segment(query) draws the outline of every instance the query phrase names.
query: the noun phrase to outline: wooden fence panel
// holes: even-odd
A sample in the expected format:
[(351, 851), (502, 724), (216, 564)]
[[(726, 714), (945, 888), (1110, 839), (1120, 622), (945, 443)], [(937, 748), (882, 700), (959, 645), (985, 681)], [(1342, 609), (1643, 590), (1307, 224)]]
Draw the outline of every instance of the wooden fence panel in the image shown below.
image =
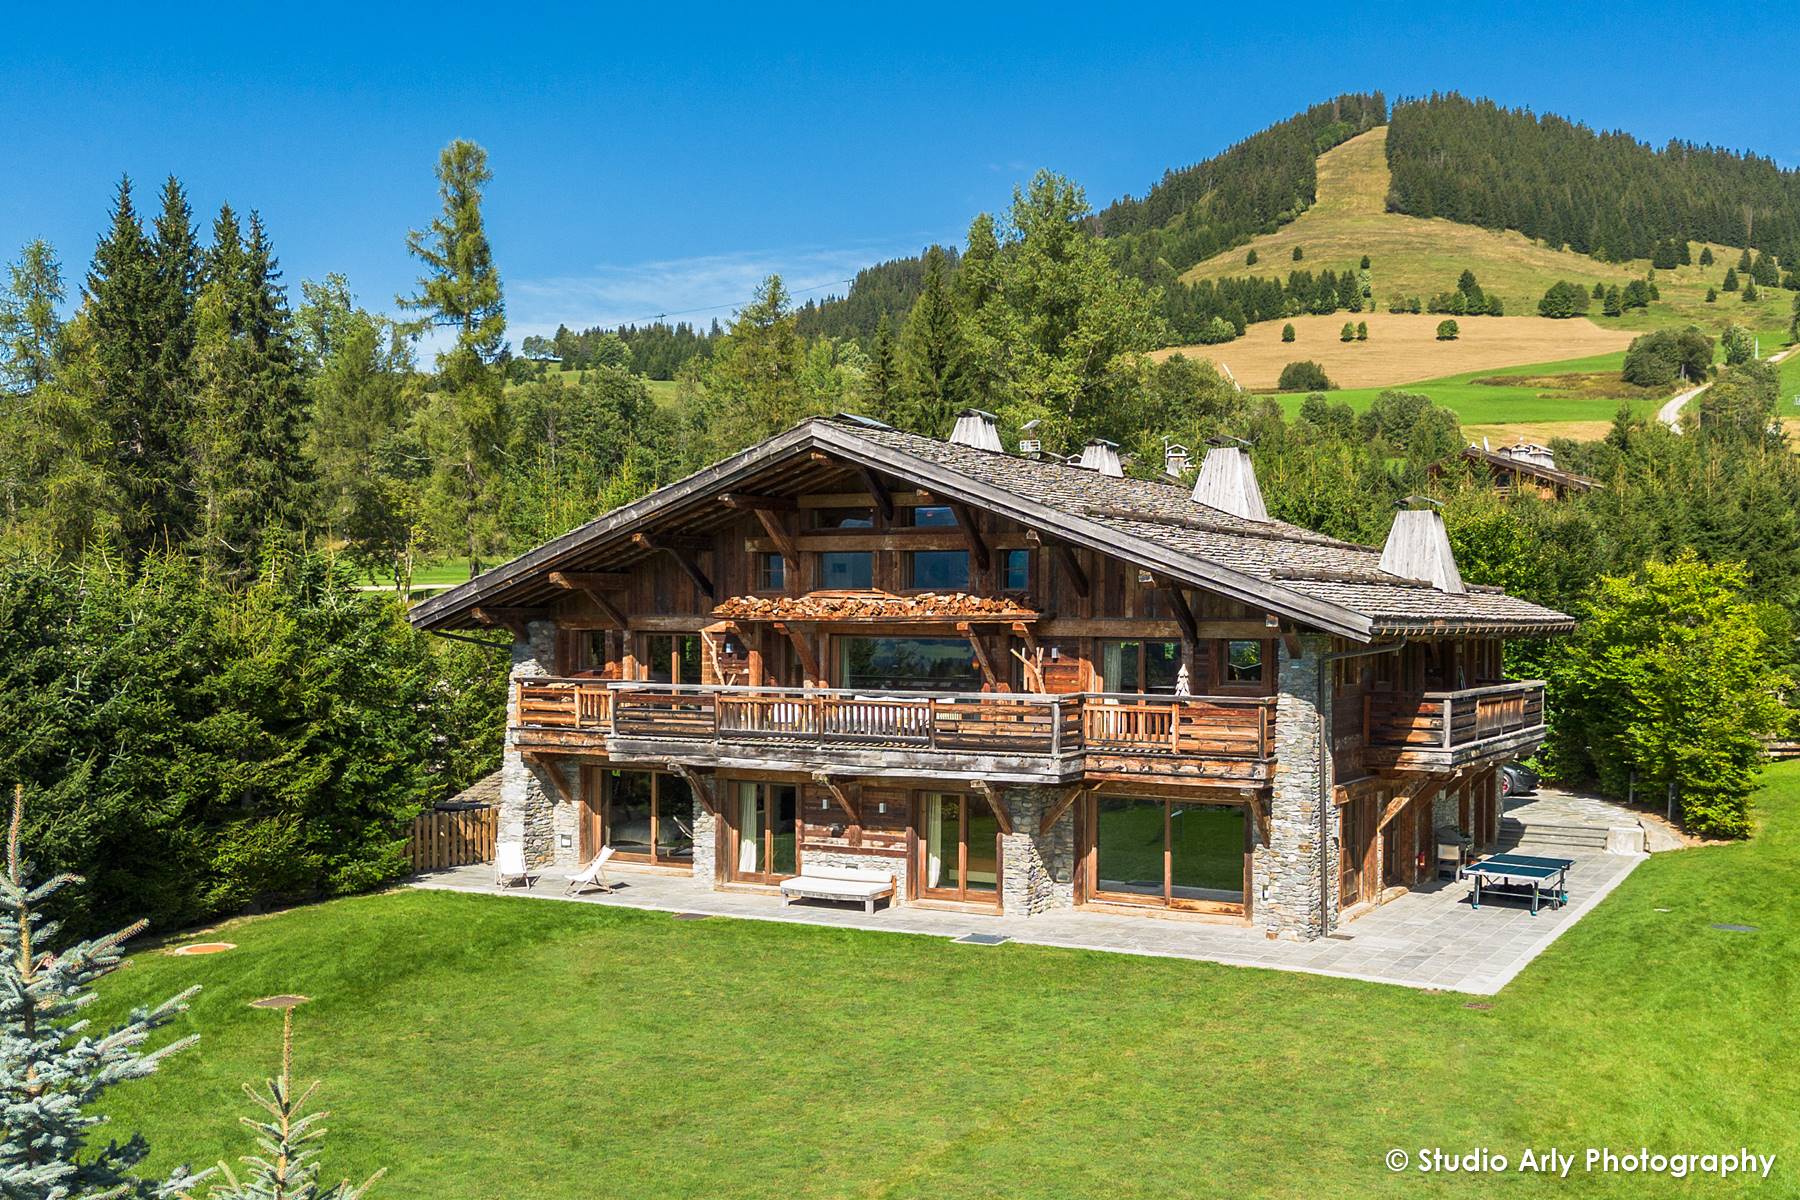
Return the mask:
[(498, 822), (498, 809), (490, 808), (453, 811), (428, 811), (417, 816), (412, 823), (408, 845), (409, 860), (414, 873), (493, 861)]

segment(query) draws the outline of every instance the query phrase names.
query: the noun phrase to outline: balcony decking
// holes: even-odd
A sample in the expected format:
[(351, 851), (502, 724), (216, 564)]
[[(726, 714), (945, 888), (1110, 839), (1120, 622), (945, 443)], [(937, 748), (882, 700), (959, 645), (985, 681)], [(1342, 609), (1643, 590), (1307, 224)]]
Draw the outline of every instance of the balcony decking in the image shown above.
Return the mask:
[(1528, 753), (1545, 739), (1543, 681), (1514, 681), (1453, 691), (1370, 693), (1364, 696), (1364, 722), (1367, 760), (1373, 765), (1402, 769), (1456, 767)]
[(906, 776), (983, 778), (1001, 782), (1071, 782), (1088, 775), (1157, 776), (1254, 786), (1267, 783), (1272, 766), (1274, 698), (1085, 693), (1054, 695), (1015, 693), (870, 693), (833, 689), (796, 689), (626, 683), (578, 678), (540, 678), (517, 681), (512, 737), (522, 748), (603, 754), (618, 762), (680, 761), (689, 765), (749, 769), (835, 768)]

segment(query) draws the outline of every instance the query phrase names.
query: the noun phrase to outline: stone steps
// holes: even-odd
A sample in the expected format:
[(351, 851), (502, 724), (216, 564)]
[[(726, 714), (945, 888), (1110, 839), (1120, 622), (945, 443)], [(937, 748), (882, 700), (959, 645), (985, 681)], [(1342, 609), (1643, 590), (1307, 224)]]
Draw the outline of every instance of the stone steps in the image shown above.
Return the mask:
[(1502, 820), (1500, 834), (1502, 843), (1524, 844), (1604, 851), (1607, 845), (1608, 833), (1606, 829), (1583, 825), (1537, 822), (1526, 823), (1511, 818)]

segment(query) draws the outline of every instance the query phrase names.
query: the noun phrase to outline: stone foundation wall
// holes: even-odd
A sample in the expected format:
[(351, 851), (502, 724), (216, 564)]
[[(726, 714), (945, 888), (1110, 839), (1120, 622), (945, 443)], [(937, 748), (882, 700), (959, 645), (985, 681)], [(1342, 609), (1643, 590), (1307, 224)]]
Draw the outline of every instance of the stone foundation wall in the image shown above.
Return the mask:
[(1336, 837), (1321, 837), (1321, 805), (1330, 803), (1327, 757), (1323, 752), (1325, 732), (1331, 725), (1330, 679), (1325, 678), (1321, 706), (1321, 673), (1330, 641), (1321, 635), (1301, 635), (1299, 657), (1291, 657), (1281, 642), (1275, 734), (1277, 762), (1269, 804), (1267, 842), (1258, 844), (1253, 855), (1252, 879), (1254, 923), (1270, 934), (1294, 938), (1314, 938), (1326, 933), (1335, 917), (1335, 890), (1324, 887), (1334, 863)]
[(1064, 797), (1061, 788), (1015, 787), (1000, 793), (1015, 832), (1001, 836), (1002, 912), (1012, 916), (1032, 915), (1053, 909), (1074, 906), (1074, 811), (1071, 805), (1047, 833), (1040, 834), (1039, 827), (1045, 812)]
[[(691, 825), (694, 835), (693, 858), (693, 878), (715, 887), (718, 881), (717, 842), (720, 819), (695, 800), (693, 804)], [(716, 795), (719, 790), (717, 782), (711, 781)]]
[[(556, 809), (559, 799), (552, 783), (522, 757), (512, 732), (517, 720), (516, 692), (509, 687), (507, 706), (507, 733), (503, 754), (497, 841), (503, 842), (523, 841), (527, 863), (537, 868), (556, 863)], [(510, 679), (546, 675), (554, 672), (555, 629), (550, 621), (533, 621), (528, 626), (528, 639), (513, 642)]]

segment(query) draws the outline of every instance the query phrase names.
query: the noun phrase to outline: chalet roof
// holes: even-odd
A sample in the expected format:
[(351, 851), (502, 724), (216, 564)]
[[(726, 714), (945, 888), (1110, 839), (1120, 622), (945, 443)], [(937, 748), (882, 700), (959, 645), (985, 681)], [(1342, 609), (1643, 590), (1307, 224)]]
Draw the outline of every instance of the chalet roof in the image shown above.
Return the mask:
[(1598, 480), (1531, 460), (1522, 456), (1492, 450), (1472, 444), (1462, 449), (1462, 457), (1471, 461), (1538, 479), (1557, 486), (1579, 491), (1591, 490), (1602, 486)]
[(1008, 517), (1055, 539), (1121, 558), (1186, 585), (1215, 592), (1283, 617), (1295, 625), (1366, 641), (1381, 635), (1465, 632), (1521, 634), (1566, 632), (1574, 623), (1567, 615), (1488, 589), (1452, 594), (1380, 571), (1378, 549), (1328, 537), (1281, 521), (1255, 521), (1194, 502), (1185, 486), (1105, 475), (1065, 463), (985, 451), (857, 422), (817, 417), (553, 540), (512, 561), (413, 607), (410, 620), (422, 628), (470, 627), (476, 606), (531, 606), (561, 594), (548, 580), (549, 573), (623, 564), (646, 552), (632, 549), (631, 535), (659, 522), (683, 521), (695, 529), (736, 517), (715, 498), (730, 490), (796, 493), (809, 489), (815, 470), (863, 469)]

